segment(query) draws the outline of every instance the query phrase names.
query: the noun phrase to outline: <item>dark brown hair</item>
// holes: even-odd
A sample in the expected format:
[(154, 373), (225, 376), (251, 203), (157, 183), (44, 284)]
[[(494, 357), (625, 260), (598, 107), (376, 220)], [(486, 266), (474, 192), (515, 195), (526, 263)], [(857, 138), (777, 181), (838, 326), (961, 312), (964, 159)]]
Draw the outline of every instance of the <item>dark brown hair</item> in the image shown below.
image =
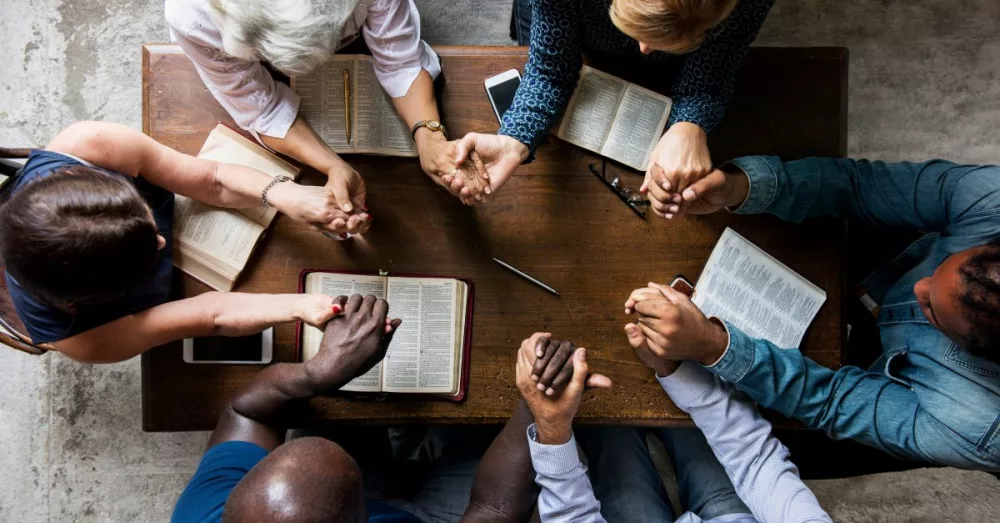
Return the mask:
[(111, 302), (150, 275), (157, 259), (157, 229), (149, 207), (129, 180), (85, 166), (74, 166), (55, 170), (50, 176), (28, 182), (0, 208), (0, 254), (10, 275), (33, 297), (54, 306), (63, 307), (72, 304), (95, 304)]

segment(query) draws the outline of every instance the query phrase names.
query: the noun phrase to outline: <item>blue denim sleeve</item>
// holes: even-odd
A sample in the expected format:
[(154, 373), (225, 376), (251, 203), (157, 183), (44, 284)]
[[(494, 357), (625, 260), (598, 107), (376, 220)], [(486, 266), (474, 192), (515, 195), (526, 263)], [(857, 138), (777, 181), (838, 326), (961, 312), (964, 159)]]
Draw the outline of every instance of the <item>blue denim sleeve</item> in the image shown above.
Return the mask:
[(171, 523), (208, 523), (221, 521), (223, 509), (228, 498), (239, 482), (253, 467), (267, 456), (268, 451), (255, 444), (242, 441), (228, 441), (211, 447), (204, 455), (194, 475), (178, 499), (171, 519)]
[(766, 340), (752, 338), (730, 324), (725, 323), (731, 339), (722, 359), (707, 368), (727, 381), (734, 384), (754, 401), (787, 417), (797, 419), (810, 428), (822, 430), (833, 439), (854, 439), (898, 457), (915, 459), (964, 468), (971, 468), (977, 465), (967, 457), (968, 453), (955, 446), (955, 438), (947, 437), (948, 429), (923, 410), (913, 390), (880, 374), (848, 365), (836, 371), (817, 364), (795, 349), (782, 349)]
[(669, 119), (669, 125), (679, 122), (693, 122), (707, 132), (712, 132), (721, 122), (733, 93), (738, 73), (749, 46), (755, 39), (775, 0), (744, 0), (739, 2), (728, 18), (706, 37), (705, 42), (697, 49), (687, 55), (677, 80), (672, 90), (673, 105)]
[(582, 62), (577, 23), (575, 17), (579, 6), (574, 9), (567, 8), (564, 0), (532, 0), (531, 38), (529, 48), (529, 58), (524, 70), (524, 75), (511, 106), (505, 114), (498, 134), (509, 136), (527, 145), (531, 155), (544, 140), (559, 113), (566, 107), (578, 80)]
[(960, 165), (941, 160), (933, 160), (922, 163), (892, 163), (862, 160), (809, 158), (787, 162), (772, 156), (754, 156), (735, 159), (729, 162), (745, 172), (751, 182), (747, 199), (735, 212), (743, 214), (769, 213), (790, 221), (799, 222), (809, 218), (828, 216), (858, 219), (877, 226), (900, 227), (941, 232), (945, 250), (955, 252), (984, 243), (1000, 235), (1000, 167), (993, 165), (978, 166)]

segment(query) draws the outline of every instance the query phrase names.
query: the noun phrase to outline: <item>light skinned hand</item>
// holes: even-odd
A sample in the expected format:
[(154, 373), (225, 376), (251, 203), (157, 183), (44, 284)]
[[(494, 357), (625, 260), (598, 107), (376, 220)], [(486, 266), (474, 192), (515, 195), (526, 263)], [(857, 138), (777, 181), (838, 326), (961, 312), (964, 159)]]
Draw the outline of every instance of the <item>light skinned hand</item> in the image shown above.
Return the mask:
[(640, 361), (648, 367), (654, 370), (657, 377), (666, 377), (673, 373), (679, 365), (679, 363), (659, 357), (649, 348), (647, 340), (642, 331), (636, 323), (628, 323), (624, 328), (627, 339)]
[[(686, 295), (665, 285), (656, 284), (651, 282), (646, 289), (636, 289), (626, 303), (626, 310), (633, 310), (638, 316), (636, 324), (644, 337), (650, 350), (658, 357), (675, 361), (694, 360), (706, 365), (716, 362), (728, 345), (728, 334), (720, 320), (707, 318), (691, 301)], [(653, 289), (658, 290), (662, 296), (657, 296)]]
[[(530, 377), (532, 364), (529, 358), (534, 349), (518, 350), (516, 367), (517, 385), (535, 421), (538, 440), (544, 444), (562, 444), (568, 442), (572, 434), (572, 422), (580, 405), (583, 392), (586, 386), (589, 369), (586, 360), (586, 349), (578, 348), (572, 355), (573, 374), (565, 389), (550, 397), (537, 389), (536, 384)], [(610, 380), (605, 384), (610, 387)]]
[(526, 145), (513, 138), (501, 135), (474, 133), (469, 133), (458, 141), (456, 149), (456, 164), (460, 164), (468, 159), (472, 151), (477, 152), (484, 164), (490, 183), (491, 193), (495, 193), (508, 181), (515, 171), (529, 155), (529, 150)]
[(327, 172), (328, 178), (326, 185), (341, 210), (346, 213), (366, 211), (366, 188), (363, 180), (359, 173), (346, 162), (340, 160)]
[(442, 133), (426, 131), (422, 133), (418, 130), (418, 152), (422, 169), (436, 183), (467, 204), (481, 202), (485, 196), (485, 191), (488, 187), (488, 176), (481, 161), (478, 170), (475, 163), (468, 161), (456, 163), (457, 153), (457, 141), (447, 141)]
[(682, 197), (686, 188), (712, 171), (712, 162), (707, 142), (707, 135), (703, 129), (696, 124), (688, 122), (677, 122), (668, 129), (658, 142), (650, 156), (649, 166), (640, 191), (647, 192), (650, 200), (650, 206), (655, 214), (664, 218), (671, 219), (684, 213), (686, 204)]
[(277, 209), (291, 218), (310, 225), (319, 230), (339, 234), (348, 233), (359, 234), (364, 232), (369, 228), (370, 216), (367, 212), (346, 213), (342, 209), (329, 186), (310, 186), (289, 182), (276, 184), (269, 193), (268, 199)]

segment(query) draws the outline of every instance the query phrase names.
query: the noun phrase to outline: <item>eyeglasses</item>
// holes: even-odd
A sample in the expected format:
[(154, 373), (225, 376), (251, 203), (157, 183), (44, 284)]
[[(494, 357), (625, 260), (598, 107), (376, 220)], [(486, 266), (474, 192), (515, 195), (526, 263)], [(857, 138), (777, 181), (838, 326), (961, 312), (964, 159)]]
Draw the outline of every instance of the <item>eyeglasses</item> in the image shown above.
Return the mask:
[(606, 171), (607, 165), (607, 160), (600, 161), (589, 164), (589, 170), (605, 185), (624, 203), (636, 214), (642, 219), (646, 220), (646, 212), (650, 203), (642, 193), (623, 185), (619, 175), (612, 173), (614, 177), (609, 179), (609, 175)]

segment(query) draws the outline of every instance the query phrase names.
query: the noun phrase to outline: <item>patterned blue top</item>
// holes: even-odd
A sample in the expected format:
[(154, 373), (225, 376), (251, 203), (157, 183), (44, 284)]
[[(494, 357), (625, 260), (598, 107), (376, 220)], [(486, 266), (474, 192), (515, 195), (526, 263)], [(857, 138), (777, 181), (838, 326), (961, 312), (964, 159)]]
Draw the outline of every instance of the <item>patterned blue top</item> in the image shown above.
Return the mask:
[(504, 116), (499, 134), (510, 136), (526, 144), (533, 153), (544, 139), (557, 117), (566, 107), (578, 80), (584, 52), (616, 57), (661, 68), (675, 78), (671, 92), (673, 103), (668, 125), (681, 121), (692, 122), (711, 133), (721, 121), (734, 89), (735, 79), (748, 47), (756, 37), (775, 0), (740, 0), (730, 16), (711, 31), (698, 49), (683, 55), (674, 55), (658, 51), (645, 56), (640, 52), (636, 41), (618, 30), (611, 21), (609, 11), (611, 0), (530, 0), (532, 5), (529, 56), (522, 81), (511, 107)]

